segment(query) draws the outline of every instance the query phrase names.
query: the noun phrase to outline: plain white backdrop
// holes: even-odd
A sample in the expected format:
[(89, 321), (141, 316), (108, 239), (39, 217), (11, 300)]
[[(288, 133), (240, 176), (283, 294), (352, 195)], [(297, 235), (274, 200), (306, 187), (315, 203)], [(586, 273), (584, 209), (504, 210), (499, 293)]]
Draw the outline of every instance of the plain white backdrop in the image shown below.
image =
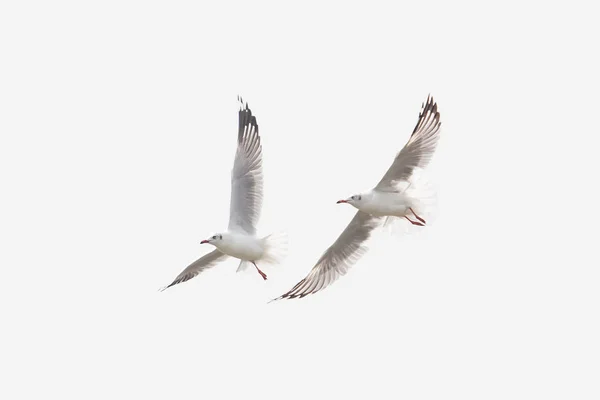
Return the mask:
[[(0, 398), (127, 399), (139, 398), (210, 399), (232, 398), (289, 399), (597, 399), (600, 395), (600, 350), (597, 193), (599, 77), (597, 12), (593, 2), (301, 2), (162, 2), (150, 1), (58, 2), (6, 1), (0, 7), (0, 171), (1, 183)], [(266, 304), (302, 279), (351, 218), (355, 210), (334, 202), (375, 185), (406, 141), (429, 92), (438, 100), (443, 134), (429, 171), (438, 187), (438, 215), (431, 225), (416, 233), (399, 237), (382, 236), (352, 270), (325, 291), (303, 299)], [(236, 275), (237, 261), (227, 261), (186, 283), (158, 292), (192, 261), (210, 250), (198, 242), (228, 225), (229, 183), (237, 130), (237, 94), (242, 95), (257, 117), (264, 146), (265, 198), (259, 234), (288, 230), (291, 250), (285, 264), (268, 270), (266, 283), (251, 269)]]

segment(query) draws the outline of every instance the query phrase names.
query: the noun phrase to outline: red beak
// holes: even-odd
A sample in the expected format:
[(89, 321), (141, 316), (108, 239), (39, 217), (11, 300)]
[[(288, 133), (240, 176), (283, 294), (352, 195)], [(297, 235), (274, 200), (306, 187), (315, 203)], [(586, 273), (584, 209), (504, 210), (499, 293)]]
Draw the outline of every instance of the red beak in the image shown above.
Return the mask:
[(347, 203), (347, 200), (340, 200), (335, 204), (346, 203)]
[(203, 240), (199, 243), (201, 244), (205, 244), (210, 242), (207, 240)]

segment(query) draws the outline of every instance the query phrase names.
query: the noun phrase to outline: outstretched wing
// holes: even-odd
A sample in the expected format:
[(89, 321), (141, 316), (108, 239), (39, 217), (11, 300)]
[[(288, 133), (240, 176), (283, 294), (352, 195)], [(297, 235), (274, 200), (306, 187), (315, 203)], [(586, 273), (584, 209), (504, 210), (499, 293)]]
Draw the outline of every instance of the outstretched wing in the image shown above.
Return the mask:
[(347, 227), (333, 244), (326, 250), (308, 275), (297, 284), (288, 292), (273, 300), (277, 300), (286, 298), (290, 299), (298, 297), (301, 298), (307, 295), (315, 293), (325, 288), (330, 285), (341, 276), (346, 274), (349, 269), (367, 250), (365, 242), (370, 236), (373, 230), (379, 226), (382, 221), (382, 217), (375, 217), (362, 211), (358, 211)]
[(229, 230), (253, 234), (256, 230), (256, 225), (259, 219), (262, 205), (263, 187), (262, 162), (262, 148), (256, 119), (252, 114), (246, 102), (245, 109), (241, 97), (237, 99), (242, 103), (239, 113), (238, 145), (231, 177), (231, 193)]
[(419, 119), (408, 142), (396, 157), (394, 161), (375, 189), (384, 191), (396, 189), (395, 184), (399, 182), (408, 180), (416, 167), (425, 168), (431, 159), (436, 147), (439, 138), (441, 122), (437, 106), (432, 97), (428, 96), (426, 103), (422, 105), (422, 109), (419, 115)]
[(215, 249), (215, 250), (205, 255), (197, 260), (191, 264), (180, 273), (171, 284), (160, 290), (163, 291), (170, 287), (180, 283), (185, 282), (193, 278), (205, 270), (215, 265), (219, 262), (224, 260), (227, 256), (219, 251)]

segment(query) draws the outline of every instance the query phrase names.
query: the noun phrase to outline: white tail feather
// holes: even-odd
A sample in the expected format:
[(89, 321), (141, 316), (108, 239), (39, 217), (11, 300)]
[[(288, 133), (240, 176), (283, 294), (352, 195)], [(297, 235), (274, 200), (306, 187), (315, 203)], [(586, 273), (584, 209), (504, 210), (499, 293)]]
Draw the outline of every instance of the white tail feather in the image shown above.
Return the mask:
[(288, 235), (284, 232), (277, 232), (262, 238), (265, 251), (261, 259), (262, 263), (274, 264), (278, 264), (282, 262), (286, 257), (288, 252)]
[[(427, 222), (425, 227), (412, 225), (409, 221), (402, 217), (394, 217), (392, 216), (386, 217), (382, 229), (392, 235), (400, 235), (414, 233), (421, 231), (433, 222), (437, 213), (437, 192), (436, 187), (422, 169), (417, 169), (408, 182), (401, 182), (397, 189), (409, 197), (412, 203), (412, 207), (416, 214)], [(415, 222), (416, 219), (409, 210), (407, 216)]]
[(245, 260), (240, 260), (240, 263), (236, 271), (236, 273), (239, 272), (244, 271), (251, 263)]
[[(413, 201), (413, 210), (421, 217), (425, 220), (427, 225), (431, 225), (434, 221), (438, 211), (437, 194), (437, 188), (428, 177), (423, 170), (418, 170), (411, 176), (409, 185), (405, 190), (405, 194)], [(409, 224), (408, 221), (404, 220)]]
[(388, 233), (393, 236), (398, 236), (409, 232), (410, 229), (409, 226), (412, 225), (402, 218), (391, 216), (385, 218), (383, 225), (383, 231)]

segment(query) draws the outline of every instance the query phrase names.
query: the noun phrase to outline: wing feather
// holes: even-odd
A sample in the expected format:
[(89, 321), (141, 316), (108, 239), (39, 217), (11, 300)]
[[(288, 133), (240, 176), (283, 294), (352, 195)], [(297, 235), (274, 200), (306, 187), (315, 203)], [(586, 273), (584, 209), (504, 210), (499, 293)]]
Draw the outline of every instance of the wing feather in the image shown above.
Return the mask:
[(253, 235), (256, 231), (256, 225), (260, 217), (263, 195), (262, 153), (262, 149), (258, 126), (256, 119), (249, 108), (247, 103), (244, 105), (241, 99), (242, 105), (239, 112), (238, 145), (231, 176), (231, 193), (229, 231), (239, 231)]
[(161, 289), (163, 291), (174, 285), (185, 282), (193, 278), (205, 270), (215, 265), (219, 262), (224, 260), (227, 256), (219, 251), (215, 249), (215, 250), (207, 254), (195, 261), (183, 270), (175, 279), (171, 284)]
[(334, 243), (326, 250), (306, 277), (296, 284), (291, 290), (274, 300), (284, 299), (301, 298), (318, 292), (329, 286), (341, 276), (345, 275), (349, 269), (367, 250), (365, 243), (371, 235), (374, 229), (380, 226), (382, 218), (373, 216), (362, 211), (358, 211), (352, 220)]
[(396, 184), (402, 181), (407, 181), (411, 176), (415, 168), (425, 168), (431, 159), (437, 145), (439, 138), (441, 124), (440, 119), (440, 115), (437, 109), (437, 103), (435, 103), (433, 97), (428, 96), (426, 103), (422, 104), (422, 109), (419, 115), (419, 119), (408, 142), (398, 154), (386, 173), (374, 189), (385, 191), (391, 191), (396, 190)]

